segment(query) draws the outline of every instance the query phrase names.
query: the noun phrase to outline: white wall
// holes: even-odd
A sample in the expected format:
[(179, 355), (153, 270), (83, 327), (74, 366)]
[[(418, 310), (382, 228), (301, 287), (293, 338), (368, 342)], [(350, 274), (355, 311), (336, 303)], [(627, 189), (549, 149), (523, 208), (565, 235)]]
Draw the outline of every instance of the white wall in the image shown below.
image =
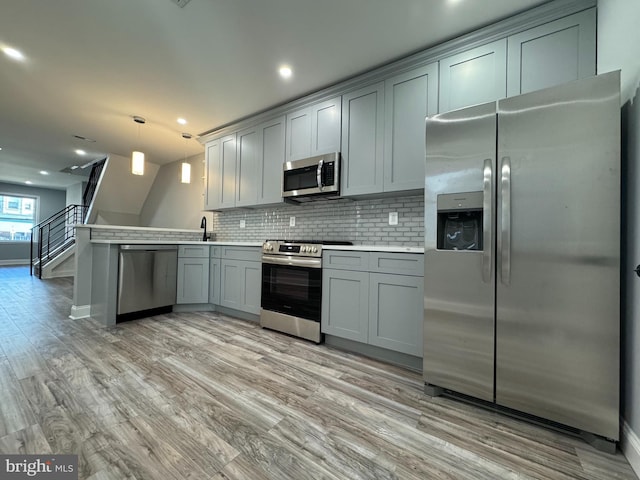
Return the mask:
[(180, 182), (181, 165), (183, 160), (178, 161), (162, 166), (158, 173), (140, 214), (140, 225), (148, 227), (176, 228), (195, 229), (199, 228), (202, 216), (206, 216), (209, 230), (212, 224), (212, 213), (203, 211), (204, 201), (204, 184), (203, 180), (204, 172), (204, 153), (187, 158), (187, 162), (191, 164), (191, 184), (184, 184)]
[(621, 68), (622, 105), (622, 148), (623, 174), (626, 179), (626, 186), (623, 192), (623, 207), (627, 207), (623, 219), (623, 225), (626, 229), (622, 255), (623, 302), (622, 345), (622, 415), (631, 432), (623, 431), (623, 451), (636, 471), (640, 476), (640, 443), (637, 443), (640, 436), (640, 280), (632, 270), (640, 261), (640, 173), (640, 52), (638, 48), (640, 44), (640, 0), (598, 0), (598, 74)]
[(81, 181), (72, 185), (71, 185), (66, 188), (66, 205), (82, 205), (83, 197), (84, 187), (86, 183)]
[(105, 166), (95, 195), (93, 205), (89, 217), (89, 223), (95, 223), (140, 226), (140, 213), (160, 167), (147, 161), (145, 165), (144, 175), (140, 176), (132, 174), (130, 170), (130, 159), (116, 155), (110, 155)]

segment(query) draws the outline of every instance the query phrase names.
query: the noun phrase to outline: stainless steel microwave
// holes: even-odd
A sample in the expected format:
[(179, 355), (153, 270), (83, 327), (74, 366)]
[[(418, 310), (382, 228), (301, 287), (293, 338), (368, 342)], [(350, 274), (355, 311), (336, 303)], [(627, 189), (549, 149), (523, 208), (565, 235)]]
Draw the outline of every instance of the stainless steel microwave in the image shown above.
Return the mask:
[(337, 151), (333, 153), (284, 163), (283, 170), (283, 190), (282, 195), (285, 200), (296, 201), (305, 201), (312, 200), (315, 196), (339, 195), (340, 161), (340, 155)]

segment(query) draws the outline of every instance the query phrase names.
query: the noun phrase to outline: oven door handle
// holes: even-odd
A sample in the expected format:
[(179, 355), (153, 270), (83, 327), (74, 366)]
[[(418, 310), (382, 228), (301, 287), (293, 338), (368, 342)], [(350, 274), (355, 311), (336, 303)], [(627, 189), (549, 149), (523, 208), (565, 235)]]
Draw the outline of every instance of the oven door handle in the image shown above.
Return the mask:
[(269, 255), (262, 255), (262, 263), (278, 265), (291, 266), (311, 268), (321, 268), (321, 258), (316, 258), (294, 257), (286, 255), (275, 256)]

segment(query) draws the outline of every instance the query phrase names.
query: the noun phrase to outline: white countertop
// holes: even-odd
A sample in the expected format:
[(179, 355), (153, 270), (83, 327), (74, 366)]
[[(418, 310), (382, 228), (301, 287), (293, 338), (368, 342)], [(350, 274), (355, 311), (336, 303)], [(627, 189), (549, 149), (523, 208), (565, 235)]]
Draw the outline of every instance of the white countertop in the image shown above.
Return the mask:
[(86, 224), (75, 224), (74, 227), (77, 228), (99, 229), (102, 230), (125, 230), (138, 231), (161, 232), (181, 232), (202, 233), (202, 229), (182, 229), (172, 228), (150, 227), (129, 226), (117, 225)]
[(209, 241), (205, 242), (201, 241), (173, 240), (137, 240), (115, 239), (99, 239), (95, 240), (91, 240), (91, 243), (97, 244), (148, 245), (202, 245), (235, 246), (260, 247), (262, 246), (262, 242), (233, 242), (229, 241), (225, 242), (213, 241)]
[(340, 245), (323, 245), (323, 250), (333, 250), (356, 251), (365, 251), (370, 252), (374, 251), (385, 252), (408, 253), (424, 253), (424, 247), (397, 246), (379, 245), (352, 245), (348, 246)]

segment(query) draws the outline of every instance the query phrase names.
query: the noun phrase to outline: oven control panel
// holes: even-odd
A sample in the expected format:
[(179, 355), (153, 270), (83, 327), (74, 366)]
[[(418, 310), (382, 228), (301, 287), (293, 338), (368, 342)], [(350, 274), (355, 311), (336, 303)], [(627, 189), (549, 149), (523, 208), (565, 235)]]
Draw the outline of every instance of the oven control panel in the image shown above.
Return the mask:
[(322, 253), (322, 245), (318, 244), (312, 244), (291, 242), (276, 240), (263, 242), (262, 253), (273, 255), (288, 255), (299, 256), (320, 257)]

